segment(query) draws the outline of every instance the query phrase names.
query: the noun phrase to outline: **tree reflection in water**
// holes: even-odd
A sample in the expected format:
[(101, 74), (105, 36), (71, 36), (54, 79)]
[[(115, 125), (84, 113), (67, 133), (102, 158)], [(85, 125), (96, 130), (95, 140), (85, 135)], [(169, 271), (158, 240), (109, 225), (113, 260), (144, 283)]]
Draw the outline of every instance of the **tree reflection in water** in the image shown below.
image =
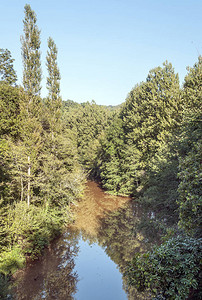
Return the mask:
[(133, 287), (128, 287), (127, 282), (127, 278), (124, 277), (124, 274), (129, 263), (133, 257), (136, 252), (142, 252), (146, 250), (148, 245), (145, 242), (143, 235), (136, 229), (139, 219), (139, 210), (137, 206), (131, 201), (127, 205), (127, 207), (121, 208), (115, 212), (109, 214), (108, 218), (102, 220), (102, 227), (99, 232), (98, 237), (98, 241), (101, 246), (105, 248), (105, 251), (110, 258), (115, 262), (123, 276), (123, 288), (126, 292), (129, 300), (136, 299), (150, 299), (149, 294), (141, 294)]
[[(60, 238), (52, 243), (51, 247), (45, 251), (45, 253), (41, 260), (33, 263), (32, 266), (28, 266), (22, 273), (17, 274), (16, 279), (16, 299), (20, 300), (27, 299), (32, 300), (45, 299), (50, 300), (54, 299), (63, 300), (67, 300), (76, 299), (77, 285), (79, 280), (78, 275), (75, 270), (75, 258), (79, 253), (79, 240), (82, 236), (83, 241), (87, 241), (89, 245), (96, 243), (103, 248), (106, 254), (117, 266), (121, 274), (124, 274), (128, 264), (136, 252), (141, 252), (147, 250), (148, 246), (145, 241), (145, 237), (137, 230), (137, 226), (142, 214), (140, 207), (130, 198), (106, 195), (95, 182), (88, 182), (84, 198), (74, 207), (75, 219), (74, 223), (68, 228), (66, 233)], [(123, 288), (126, 292), (129, 300), (136, 299), (150, 299), (149, 294), (140, 294), (132, 287), (127, 287), (127, 279), (123, 276)]]
[[(148, 247), (143, 235), (136, 230), (142, 213), (140, 207), (134, 201), (129, 198), (124, 197), (112, 196), (103, 193), (103, 192), (95, 182), (89, 182), (84, 201), (80, 202), (76, 210), (76, 218), (75, 223), (71, 228), (72, 231), (78, 232), (82, 232), (82, 238), (90, 243), (97, 243), (104, 249), (106, 253), (118, 267), (120, 272), (124, 274), (127, 266), (136, 252), (142, 252), (149, 248)], [(129, 300), (136, 299), (150, 299), (149, 294), (141, 294), (136, 291), (134, 287), (127, 287), (127, 280), (123, 275), (123, 288), (126, 292)]]
[(78, 280), (78, 276), (74, 270), (75, 264), (74, 259), (78, 252), (78, 246), (77, 248), (78, 241), (76, 237), (70, 233), (66, 233), (66, 234), (52, 243), (51, 247), (45, 251), (44, 255), (41, 260), (33, 262), (33, 264), (28, 265), (26, 269), (22, 272), (16, 275), (17, 277), (16, 282), (16, 286), (14, 293), (16, 299), (21, 300), (36, 299), (34, 300), (42, 299), (53, 300), (51, 299), (69, 300), (74, 299), (73, 296), (75, 293)]

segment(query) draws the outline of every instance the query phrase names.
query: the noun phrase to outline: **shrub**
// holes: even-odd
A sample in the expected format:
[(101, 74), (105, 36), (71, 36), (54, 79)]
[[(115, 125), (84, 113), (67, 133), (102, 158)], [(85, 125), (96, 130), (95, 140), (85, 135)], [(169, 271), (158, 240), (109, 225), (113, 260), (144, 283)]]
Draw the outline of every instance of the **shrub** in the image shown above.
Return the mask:
[(138, 254), (135, 256), (130, 265), (126, 274), (128, 278), (129, 285), (132, 285), (136, 287), (139, 292), (150, 289), (157, 298), (155, 299), (165, 299), (182, 300), (187, 299), (191, 291), (196, 290), (196, 294), (199, 287), (200, 277), (201, 244), (201, 240), (179, 236), (180, 237), (170, 239), (159, 247), (155, 247), (153, 250), (142, 255)]
[(13, 274), (16, 270), (23, 267), (24, 266), (25, 258), (21, 251), (20, 247), (16, 246), (15, 246), (9, 250), (1, 252), (0, 257), (0, 273), (2, 273), (5, 275)]
[(38, 207), (32, 204), (29, 208), (25, 202), (22, 202), (15, 204), (14, 209), (10, 211), (9, 220), (10, 225), (9, 232), (13, 246), (16, 244), (21, 248), (23, 253), (32, 257), (33, 259), (39, 256), (42, 252), (45, 246), (47, 246), (53, 238), (61, 233), (63, 227), (67, 222), (68, 216), (68, 208), (65, 207), (64, 210), (58, 207), (53, 208), (48, 205), (42, 207)]

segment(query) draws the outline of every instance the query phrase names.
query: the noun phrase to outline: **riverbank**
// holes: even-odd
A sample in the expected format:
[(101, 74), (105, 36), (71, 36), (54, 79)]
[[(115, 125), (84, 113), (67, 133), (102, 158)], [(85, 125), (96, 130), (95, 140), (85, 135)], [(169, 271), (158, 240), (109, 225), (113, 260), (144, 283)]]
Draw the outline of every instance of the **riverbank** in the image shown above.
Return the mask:
[[(74, 223), (69, 226), (64, 234), (59, 238), (54, 240), (44, 252), (44, 255), (38, 260), (28, 265), (23, 271), (16, 274), (15, 281), (17, 285), (15, 292), (19, 299), (41, 299), (45, 297), (52, 300), (54, 296), (59, 299), (100, 299), (99, 295), (105, 297), (101, 299), (126, 299), (130, 296), (140, 300), (134, 289), (127, 290), (126, 285), (127, 279), (123, 277), (124, 270), (136, 251), (143, 251), (145, 246), (144, 237), (139, 233), (135, 231), (135, 227), (139, 219), (141, 213), (130, 198), (126, 198), (114, 196), (110, 196), (104, 193), (95, 182), (88, 182), (83, 200), (78, 202), (74, 209), (75, 218)], [(28, 298), (23, 298), (26, 294)]]
[(26, 202), (19, 202), (21, 203), (16, 203), (14, 209), (10, 212), (7, 227), (8, 229), (7, 234), (10, 238), (10, 242), (7, 247), (3, 247), (0, 256), (0, 299), (6, 299), (6, 295), (9, 293), (10, 287), (10, 282), (12, 283), (16, 273), (24, 272), (28, 265), (32, 264), (32, 261), (40, 260), (46, 250), (66, 229), (69, 224), (74, 220), (69, 205), (64, 206), (63, 208), (59, 207), (52, 207), (47, 204), (43, 207), (32, 204), (28, 207)]

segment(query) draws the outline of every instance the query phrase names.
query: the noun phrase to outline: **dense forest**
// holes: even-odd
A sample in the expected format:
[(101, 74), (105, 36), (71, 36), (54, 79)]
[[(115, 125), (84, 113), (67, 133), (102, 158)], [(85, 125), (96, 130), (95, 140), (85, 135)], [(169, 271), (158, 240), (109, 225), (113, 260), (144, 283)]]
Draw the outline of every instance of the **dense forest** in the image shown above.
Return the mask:
[(82, 196), (86, 179), (90, 178), (99, 182), (105, 191), (112, 194), (130, 196), (144, 207), (145, 219), (138, 225), (141, 230), (149, 234), (158, 230), (162, 233), (161, 243), (144, 254), (137, 254), (127, 268), (128, 285), (133, 286), (140, 292), (151, 290), (155, 299), (201, 299), (200, 272), (201, 248), (201, 150), (202, 125), (201, 120), (202, 86), (202, 59), (200, 55), (194, 66), (189, 68), (182, 87), (171, 63), (167, 62), (149, 72), (145, 81), (138, 84), (130, 91), (125, 102), (116, 107), (97, 105), (94, 101), (80, 104), (70, 100), (63, 101), (60, 94), (60, 74), (57, 62), (57, 48), (53, 39), (48, 37), (46, 63), (48, 75), (46, 84), (48, 92), (46, 99), (40, 96), (42, 76), (40, 45), (40, 31), (37, 26), (36, 14), (29, 5), (25, 5), (24, 32), (21, 38), (22, 48), (23, 76), (22, 86), (17, 85), (17, 77), (13, 64), (14, 60), (9, 49), (0, 49), (0, 227), (0, 299), (6, 299), (8, 284), (12, 274), (18, 269), (23, 267), (27, 260), (38, 258), (54, 237), (58, 236), (73, 219), (71, 208)]

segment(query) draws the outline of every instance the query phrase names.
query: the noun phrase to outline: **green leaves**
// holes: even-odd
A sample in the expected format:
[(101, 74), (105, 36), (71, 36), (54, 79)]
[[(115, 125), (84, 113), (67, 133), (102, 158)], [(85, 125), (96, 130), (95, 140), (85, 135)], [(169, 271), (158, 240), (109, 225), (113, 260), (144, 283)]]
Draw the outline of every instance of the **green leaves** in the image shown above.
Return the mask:
[(20, 93), (18, 88), (10, 86), (10, 85), (3, 83), (4, 84), (0, 84), (0, 133), (1, 137), (7, 135), (11, 135), (9, 136), (15, 137), (18, 135), (19, 131), (19, 123), (20, 105), (20, 101), (19, 97)]
[(180, 182), (178, 190), (179, 192), (179, 196), (178, 203), (180, 207), (180, 220), (179, 225), (188, 233), (192, 235), (201, 236), (200, 227), (201, 223), (202, 209), (201, 177), (201, 168), (202, 146), (202, 125), (201, 121), (202, 117), (201, 111), (202, 87), (202, 59), (200, 56), (193, 68), (189, 68), (189, 73), (185, 78), (183, 98), (184, 100), (184, 115), (180, 139), (180, 143), (179, 152), (180, 156), (179, 161), (179, 175)]
[[(162, 67), (158, 67), (150, 71), (146, 80), (132, 90), (129, 95), (118, 117), (110, 127), (106, 134), (106, 138), (102, 146), (101, 162), (100, 166), (101, 174), (101, 179), (104, 187), (108, 190), (119, 194), (134, 195), (142, 189), (142, 183), (151, 161), (163, 145), (168, 142), (173, 133), (178, 128), (182, 117), (180, 112), (181, 106), (181, 100), (178, 75), (175, 74), (172, 65), (166, 62)], [(117, 179), (112, 182), (110, 173), (114, 174)]]
[[(159, 67), (150, 71), (146, 81), (135, 87), (130, 93), (118, 117), (122, 122), (115, 121), (109, 129), (103, 142), (100, 167), (103, 186), (109, 191), (116, 193), (133, 194), (148, 209), (147, 213), (153, 215), (149, 223), (150, 235), (155, 234), (155, 227), (165, 230), (165, 226), (176, 224), (172, 227), (178, 232), (177, 223), (180, 217), (179, 225), (187, 234), (197, 237), (201, 236), (200, 228), (201, 222), (201, 159), (202, 155), (201, 134), (202, 130), (201, 123), (202, 71), (202, 60), (200, 56), (198, 62), (193, 68), (189, 68), (189, 72), (185, 79), (184, 90), (180, 91), (178, 75), (175, 74), (171, 64), (165, 63), (163, 68)], [(182, 235), (171, 239), (146, 254), (135, 256), (128, 270), (129, 283), (134, 286), (140, 291), (150, 290), (156, 295), (156, 299), (186, 299), (193, 290), (198, 288), (199, 280), (200, 240), (194, 239)], [(145, 225), (140, 223), (139, 228), (144, 230)]]
[(47, 246), (50, 240), (61, 233), (62, 229), (67, 223), (69, 220), (69, 208), (65, 206), (61, 209), (52, 207), (47, 204), (45, 207), (38, 207), (31, 204), (29, 208), (26, 202), (22, 201), (10, 207), (9, 211), (7, 213), (6, 223), (7, 233), (10, 240), (10, 244), (5, 244), (0, 254), (0, 273), (7, 275), (12, 274), (18, 269), (23, 267), (25, 262), (25, 256), (29, 255), (33, 259), (37, 258), (42, 252), (45, 246)]
[(25, 258), (22, 253), (21, 250), (21, 248), (17, 246), (15, 246), (9, 250), (1, 252), (0, 255), (0, 273), (7, 275), (12, 274), (17, 271), (17, 269), (21, 268), (23, 267), (25, 262)]
[[(8, 274), (14, 272), (18, 267), (22, 267), (25, 256), (28, 254), (34, 258), (41, 254), (42, 250), (50, 241), (54, 237), (59, 234), (70, 218), (69, 205), (82, 195), (84, 177), (77, 159), (77, 151), (72, 132), (67, 130), (61, 119), (61, 99), (59, 95), (59, 81), (60, 77), (56, 62), (57, 50), (53, 40), (49, 38), (49, 50), (48, 57), (50, 76), (50, 95), (53, 104), (43, 103), (40, 97), (41, 81), (40, 46), (40, 32), (36, 24), (36, 15), (29, 5), (25, 5), (24, 32), (22, 39), (22, 55), (24, 67), (23, 76), (24, 89), (11, 86), (16, 80), (12, 65), (13, 61), (8, 50), (0, 49), (0, 76), (3, 81), (0, 85), (0, 177), (1, 181), (0, 186), (1, 197), (0, 202), (0, 273)], [(5, 260), (1, 259), (4, 255)]]
[[(57, 50), (56, 45), (52, 38), (50, 37), (49, 36), (48, 42), (48, 46), (49, 50), (47, 51), (47, 55), (46, 60), (47, 60), (46, 64), (48, 71), (48, 75), (49, 75), (47, 79), (47, 88), (49, 92), (48, 98), (50, 102), (49, 104), (55, 106), (56, 104), (55, 102), (59, 100), (60, 88), (60, 79), (61, 79), (59, 70), (57, 64)], [(61, 98), (60, 100), (60, 104), (59, 108), (61, 108)]]
[[(86, 171), (97, 176), (99, 161), (100, 163), (99, 153), (101, 140), (104, 135), (104, 131), (109, 125), (111, 121), (112, 114), (108, 108), (97, 105), (94, 101), (81, 104), (73, 103), (67, 100), (66, 105), (64, 101), (64, 113), (63, 117), (66, 124), (67, 129), (73, 133), (73, 139), (76, 143), (78, 151), (79, 160), (81, 164), (82, 164)], [(67, 105), (71, 103), (73, 105)]]
[(0, 82), (2, 81), (10, 85), (15, 85), (17, 80), (17, 76), (13, 66), (14, 59), (11, 58), (11, 52), (7, 49), (0, 49)]
[(23, 73), (23, 85), (25, 90), (29, 95), (34, 96), (40, 96), (42, 74), (40, 58), (41, 54), (40, 53), (40, 32), (36, 24), (37, 20), (35, 12), (32, 10), (30, 5), (26, 4), (24, 8), (25, 12), (25, 19), (23, 20), (24, 28), (24, 36), (21, 37), (22, 49), (22, 56), (24, 68)]
[(126, 273), (129, 279), (129, 284), (135, 286), (139, 291), (143, 291), (149, 288), (156, 296), (161, 295), (167, 299), (187, 299), (191, 288), (193, 289), (197, 289), (199, 285), (199, 279), (198, 275), (200, 270), (201, 250), (201, 240), (192, 239), (187, 237), (179, 237), (175, 238), (171, 238), (160, 246), (153, 249), (154, 250), (143, 255), (137, 254), (132, 261)]

